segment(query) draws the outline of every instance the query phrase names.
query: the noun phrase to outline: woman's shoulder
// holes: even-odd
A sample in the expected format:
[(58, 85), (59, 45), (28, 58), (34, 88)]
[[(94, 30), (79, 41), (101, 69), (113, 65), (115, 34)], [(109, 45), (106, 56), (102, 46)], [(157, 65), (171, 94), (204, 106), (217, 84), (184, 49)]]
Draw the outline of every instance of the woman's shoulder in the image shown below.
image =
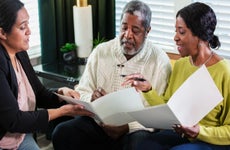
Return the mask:
[(230, 74), (230, 60), (224, 58), (224, 59), (221, 60), (215, 64), (209, 67), (207, 67), (211, 70), (215, 70), (215, 71), (219, 70), (220, 72), (224, 71), (229, 73), (227, 74)]
[(8, 67), (7, 67), (9, 63), (7, 62), (10, 61), (9, 55), (7, 53), (3, 48), (2, 49), (0, 45), (0, 66), (2, 70), (3, 68), (8, 69)]

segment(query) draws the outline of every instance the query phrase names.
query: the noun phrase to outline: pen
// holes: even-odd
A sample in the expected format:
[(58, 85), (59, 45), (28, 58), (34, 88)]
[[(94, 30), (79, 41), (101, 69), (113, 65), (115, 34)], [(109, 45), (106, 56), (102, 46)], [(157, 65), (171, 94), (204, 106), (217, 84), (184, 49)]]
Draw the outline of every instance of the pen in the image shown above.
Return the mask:
[(134, 78), (135, 81), (143, 81), (141, 82), (147, 81), (145, 79), (141, 78)]
[(120, 76), (122, 77), (126, 77), (128, 75), (121, 74)]
[[(136, 77), (134, 78), (133, 79), (133, 80), (138, 81), (143, 81), (141, 82), (147, 81), (143, 78), (140, 78)], [(126, 77), (128, 75), (122, 75), (124, 74), (120, 75), (122, 77)]]

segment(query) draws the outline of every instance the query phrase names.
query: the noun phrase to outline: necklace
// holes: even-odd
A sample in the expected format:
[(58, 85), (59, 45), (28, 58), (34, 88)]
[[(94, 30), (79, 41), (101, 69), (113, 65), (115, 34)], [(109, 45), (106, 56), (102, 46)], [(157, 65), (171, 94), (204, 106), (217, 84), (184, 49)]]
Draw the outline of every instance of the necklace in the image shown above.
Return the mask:
[(204, 63), (200, 65), (196, 65), (194, 64), (191, 56), (190, 55), (190, 60), (192, 65), (195, 66), (199, 67), (208, 63), (211, 59), (214, 54), (214, 52), (212, 50), (211, 53), (209, 57), (208, 56), (207, 61), (206, 59)]

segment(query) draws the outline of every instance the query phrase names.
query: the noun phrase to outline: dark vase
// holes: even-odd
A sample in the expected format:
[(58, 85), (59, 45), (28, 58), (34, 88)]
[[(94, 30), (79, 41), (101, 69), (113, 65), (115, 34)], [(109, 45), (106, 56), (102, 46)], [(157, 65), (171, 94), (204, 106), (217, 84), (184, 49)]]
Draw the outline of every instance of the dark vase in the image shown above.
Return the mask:
[(76, 63), (77, 58), (76, 55), (76, 51), (71, 51), (63, 53), (63, 58), (64, 62), (68, 63), (66, 64), (71, 64)]

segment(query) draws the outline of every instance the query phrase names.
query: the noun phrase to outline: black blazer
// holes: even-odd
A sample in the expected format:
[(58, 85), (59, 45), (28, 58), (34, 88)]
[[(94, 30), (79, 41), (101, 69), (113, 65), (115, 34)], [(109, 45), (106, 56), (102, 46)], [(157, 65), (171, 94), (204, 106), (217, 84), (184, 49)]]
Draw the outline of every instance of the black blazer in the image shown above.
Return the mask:
[[(17, 100), (18, 92), (18, 88), (16, 76), (8, 54), (4, 48), (4, 47), (0, 45), (0, 140), (8, 130), (8, 132), (31, 133), (37, 131), (45, 131), (48, 126), (48, 114), (47, 110), (43, 109), (39, 109), (35, 111), (20, 111), (18, 105)], [(57, 96), (43, 86), (36, 75), (30, 62), (28, 55), (26, 51), (23, 51), (16, 54), (16, 56), (20, 62), (25, 72), (35, 94), (36, 98), (36, 107), (43, 108), (55, 108), (61, 105), (58, 100)]]

